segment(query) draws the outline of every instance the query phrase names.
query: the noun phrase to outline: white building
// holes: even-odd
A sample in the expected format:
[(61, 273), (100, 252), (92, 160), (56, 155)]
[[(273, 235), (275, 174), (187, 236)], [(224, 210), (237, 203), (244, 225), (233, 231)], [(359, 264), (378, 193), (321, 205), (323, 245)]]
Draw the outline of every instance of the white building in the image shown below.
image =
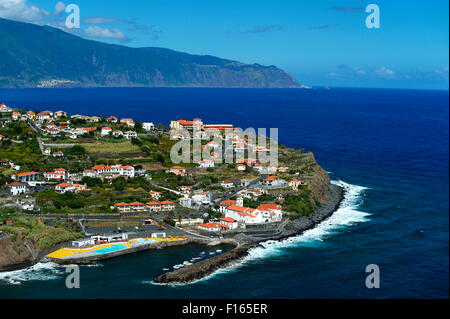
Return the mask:
[(135, 170), (133, 166), (124, 166), (119, 164), (117, 165), (97, 165), (93, 167), (92, 168), (92, 169), (95, 173), (95, 177), (99, 177), (103, 178), (107, 176), (108, 175), (115, 175), (127, 177), (131, 177), (131, 178), (135, 176)]
[(137, 138), (137, 133), (134, 131), (128, 131), (124, 133), (124, 136), (126, 139), (130, 139)]
[(180, 198), (179, 201), (180, 206), (186, 207), (188, 208), (192, 207), (192, 199), (188, 197), (182, 197), (184, 198)]
[(75, 189), (74, 185), (66, 183), (60, 183), (55, 186), (55, 191), (60, 193), (73, 192), (75, 191)]
[(49, 181), (52, 180), (65, 180), (65, 176), (66, 177), (64, 172), (47, 172), (43, 174), (45, 179)]
[(17, 181), (22, 182), (34, 181), (38, 179), (39, 175), (39, 173), (37, 172), (31, 171), (33, 172), (26, 172), (12, 175), (11, 178)]
[(211, 201), (211, 193), (209, 192), (199, 192), (201, 193), (197, 193), (192, 196), (192, 201), (198, 204), (209, 204)]
[(277, 204), (262, 204), (255, 209), (245, 207), (238, 205), (232, 205), (228, 206), (225, 213), (225, 217), (229, 217), (237, 220), (239, 224), (244, 226), (247, 225), (264, 224), (269, 223), (278, 222), (282, 220), (282, 215), (281, 206)]
[(227, 189), (235, 187), (234, 186), (234, 185), (232, 181), (226, 180), (224, 181), (219, 185)]
[(93, 245), (95, 244), (95, 240), (91, 238), (92, 239), (85, 239), (74, 241), (72, 241), (72, 246), (75, 247), (81, 247)]
[(114, 130), (112, 134), (114, 137), (119, 137), (123, 136), (123, 132), (120, 130)]
[(207, 160), (201, 160), (199, 164), (199, 167), (204, 168), (213, 168), (214, 166), (214, 161), (210, 159), (205, 159)]
[(18, 196), (16, 195), (24, 194), (27, 190), (25, 184), (16, 181), (9, 184), (7, 186), (10, 190), (10, 194), (13, 196)]
[(151, 122), (144, 122), (142, 125), (143, 129), (147, 131), (150, 131), (155, 129), (155, 125)]
[(235, 229), (238, 228), (238, 221), (230, 217), (225, 217), (220, 219), (220, 222), (226, 225), (231, 229)]
[(103, 127), (101, 131), (101, 136), (108, 136), (112, 131), (113, 130), (109, 127)]

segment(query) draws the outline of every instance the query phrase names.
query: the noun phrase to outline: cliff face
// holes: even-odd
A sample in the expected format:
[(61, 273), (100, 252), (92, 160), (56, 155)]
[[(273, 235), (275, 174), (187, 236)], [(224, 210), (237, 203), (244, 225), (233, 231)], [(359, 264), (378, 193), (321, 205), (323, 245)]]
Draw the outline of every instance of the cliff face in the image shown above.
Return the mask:
[(315, 165), (312, 165), (313, 171), (313, 176), (311, 180), (308, 184), (308, 188), (312, 191), (313, 197), (322, 204), (328, 200), (328, 195), (330, 184), (330, 179), (327, 172), (320, 166), (316, 162), (313, 153), (308, 153), (307, 155), (308, 161), (316, 163)]
[(176, 86), (221, 87), (272, 88), (294, 88), (300, 86), (293, 77), (274, 66), (264, 66), (257, 64), (248, 64), (206, 55), (193, 55), (157, 47), (134, 48), (88, 40), (48, 26), (40, 26), (8, 20), (0, 18), (0, 87), (75, 86), (91, 87), (96, 86)]
[(11, 239), (6, 236), (0, 239), (0, 271), (18, 268), (21, 268), (24, 264), (28, 264), (34, 262), (34, 257), (29, 248), (25, 244), (21, 243), (20, 244), (15, 242)]

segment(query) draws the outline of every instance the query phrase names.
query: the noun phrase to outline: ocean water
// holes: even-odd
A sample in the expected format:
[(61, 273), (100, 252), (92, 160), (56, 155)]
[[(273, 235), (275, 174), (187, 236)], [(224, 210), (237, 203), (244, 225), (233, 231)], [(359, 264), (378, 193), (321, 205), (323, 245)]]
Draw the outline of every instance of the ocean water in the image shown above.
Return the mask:
[[(226, 269), (193, 284), (170, 287), (152, 284), (151, 279), (164, 272), (161, 268), (170, 267), (193, 257), (206, 248), (194, 247), (142, 252), (108, 260), (94, 265), (81, 267), (81, 289), (66, 289), (64, 268), (53, 264), (39, 264), (30, 269), (0, 274), (0, 298), (92, 298), (103, 297), (126, 298), (436, 298), (448, 298), (449, 262), (449, 172), (448, 161), (449, 139), (449, 91), (358, 89), (307, 90), (253, 89), (120, 88), (116, 89), (46, 89), (0, 90), (0, 100), (11, 106), (33, 109), (65, 110), (70, 113), (126, 117), (166, 124), (173, 119), (201, 117), (206, 123), (232, 123), (243, 128), (279, 128), (279, 143), (314, 152), (317, 160), (334, 181), (347, 189), (346, 198), (337, 212), (317, 227), (299, 236), (278, 242), (270, 241), (253, 250), (242, 264)], [(365, 267), (370, 264), (378, 264), (380, 271), (380, 289), (367, 289)]]

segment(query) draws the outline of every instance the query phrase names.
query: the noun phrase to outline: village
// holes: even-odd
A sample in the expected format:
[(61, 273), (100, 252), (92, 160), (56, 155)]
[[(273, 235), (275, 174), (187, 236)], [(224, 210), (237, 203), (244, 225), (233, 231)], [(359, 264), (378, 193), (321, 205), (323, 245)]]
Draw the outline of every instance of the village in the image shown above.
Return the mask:
[[(206, 124), (199, 118), (171, 121), (169, 126), (113, 116), (70, 115), (63, 111), (35, 111), (16, 109), (0, 104), (0, 231), (7, 232), (14, 224), (14, 217), (38, 218), (50, 225), (56, 220), (71, 220), (80, 225), (78, 238), (92, 236), (109, 236), (116, 233), (145, 234), (149, 236), (163, 232), (168, 235), (200, 238), (231, 237), (239, 233), (275, 230), (286, 221), (310, 214), (317, 205), (308, 186), (316, 163), (307, 152), (278, 146), (278, 167), (262, 162), (257, 158), (260, 153), (268, 154), (269, 148), (258, 146), (253, 138), (245, 137), (231, 124)], [(209, 155), (195, 163), (172, 163), (169, 152), (178, 141), (199, 140), (202, 153)], [(224, 163), (216, 159), (230, 151), (235, 154), (234, 163)], [(92, 243), (88, 240), (74, 241), (73, 246)], [(179, 134), (180, 130), (189, 134)]]

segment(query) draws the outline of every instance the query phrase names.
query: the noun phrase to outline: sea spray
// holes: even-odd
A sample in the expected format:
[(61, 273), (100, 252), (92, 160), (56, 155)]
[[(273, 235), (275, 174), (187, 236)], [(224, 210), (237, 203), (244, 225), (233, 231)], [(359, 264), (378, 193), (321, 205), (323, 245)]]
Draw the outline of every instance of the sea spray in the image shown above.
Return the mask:
[(0, 272), (0, 283), (4, 283), (16, 285), (26, 281), (41, 280), (41, 281), (54, 280), (59, 278), (64, 271), (63, 267), (55, 263), (49, 262), (41, 262), (24, 269), (16, 270), (12, 271)]
[(244, 263), (257, 259), (277, 256), (288, 253), (288, 248), (305, 247), (316, 247), (328, 237), (332, 235), (340, 229), (359, 223), (368, 221), (369, 213), (359, 211), (357, 208), (363, 203), (364, 193), (368, 188), (362, 186), (349, 184), (342, 181), (332, 181), (333, 184), (343, 187), (345, 190), (344, 198), (336, 212), (326, 219), (321, 222), (315, 227), (306, 231), (299, 235), (278, 241), (272, 240), (261, 242), (259, 247), (256, 247), (249, 250), (249, 255), (244, 259)]

